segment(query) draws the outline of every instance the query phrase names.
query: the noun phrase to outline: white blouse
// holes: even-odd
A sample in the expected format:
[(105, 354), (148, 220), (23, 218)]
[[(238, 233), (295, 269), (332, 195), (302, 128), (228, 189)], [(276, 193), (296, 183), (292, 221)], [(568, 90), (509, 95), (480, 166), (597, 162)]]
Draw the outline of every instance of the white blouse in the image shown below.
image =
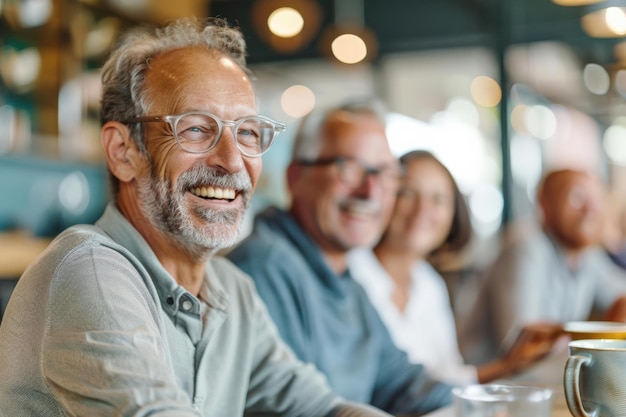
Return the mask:
[(407, 353), (411, 362), (422, 364), (433, 377), (452, 384), (464, 385), (477, 382), (477, 373), (475, 366), (465, 365), (459, 350), (454, 318), (446, 285), (442, 277), (431, 265), (424, 261), (416, 262), (412, 269), (412, 282), (406, 310), (403, 314), (392, 301), (393, 281), (370, 249), (362, 248), (351, 251), (348, 258), (349, 268), (354, 279), (363, 286), (369, 298), (387, 327), (395, 344)]

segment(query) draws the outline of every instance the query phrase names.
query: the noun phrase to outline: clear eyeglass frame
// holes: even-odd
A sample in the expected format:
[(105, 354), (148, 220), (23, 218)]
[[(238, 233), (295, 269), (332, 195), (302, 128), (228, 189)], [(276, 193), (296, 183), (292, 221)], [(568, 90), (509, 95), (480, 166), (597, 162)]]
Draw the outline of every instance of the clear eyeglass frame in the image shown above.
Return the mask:
[[(232, 130), (234, 139), (237, 147), (242, 154), (249, 157), (259, 157), (269, 150), (276, 136), (287, 128), (285, 124), (275, 121), (268, 117), (259, 115), (246, 116), (235, 120), (224, 120), (209, 112), (193, 111), (177, 115), (158, 115), (144, 116), (128, 119), (122, 123), (140, 123), (163, 122), (168, 123), (172, 130), (174, 137), (181, 149), (189, 153), (200, 154), (209, 152), (218, 144), (222, 136), (224, 127), (229, 126)], [(191, 129), (203, 128), (193, 123), (184, 129), (178, 128), (182, 121), (196, 116), (205, 120), (215, 122), (218, 131), (213, 132), (213, 126), (209, 126), (209, 129), (204, 130), (206, 137), (199, 140), (192, 141), (185, 138), (183, 133)], [(246, 140), (241, 139), (239, 133), (242, 126), (250, 127), (255, 126), (263, 127), (258, 132), (249, 129), (242, 131), (246, 133)], [(245, 147), (245, 142), (255, 134), (259, 136), (255, 144), (259, 146), (257, 151), (254, 146)]]

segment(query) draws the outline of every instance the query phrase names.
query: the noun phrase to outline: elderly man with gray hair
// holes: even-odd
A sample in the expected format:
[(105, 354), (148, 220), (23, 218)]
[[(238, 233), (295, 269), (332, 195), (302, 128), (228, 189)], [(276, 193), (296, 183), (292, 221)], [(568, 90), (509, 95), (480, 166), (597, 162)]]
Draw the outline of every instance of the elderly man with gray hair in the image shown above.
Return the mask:
[(385, 132), (385, 114), (376, 101), (358, 100), (334, 108), (313, 113), (303, 122), (295, 140), (292, 159), (287, 169), (287, 183), (292, 199), (287, 211), (272, 207), (257, 216), (253, 233), (228, 255), (233, 262), (252, 276), (263, 299), (282, 336), (301, 360), (313, 363), (327, 376), (331, 386), (345, 398), (371, 404), (393, 414), (423, 414), (447, 404), (451, 400), (449, 387), (430, 378), (421, 365), (411, 364), (406, 354), (397, 348), (362, 288), (353, 280), (347, 266), (347, 253), (354, 247), (372, 245), (379, 238), (390, 216), (399, 184), (400, 172), (398, 162), (391, 152)]
[(331, 391), (320, 372), (298, 360), (281, 340), (249, 278), (225, 259), (213, 254), (234, 242), (261, 170), (261, 157), (285, 126), (257, 113), (255, 98), (245, 65), (245, 45), (241, 34), (218, 19), (207, 24), (185, 19), (158, 30), (144, 30), (128, 35), (103, 67), (102, 142), (113, 188), (113, 200), (95, 225), (77, 225), (61, 233), (18, 281), (0, 328), (0, 416), (177, 416), (229, 417), (240, 416), (381, 416), (385, 414), (365, 406), (351, 405)]

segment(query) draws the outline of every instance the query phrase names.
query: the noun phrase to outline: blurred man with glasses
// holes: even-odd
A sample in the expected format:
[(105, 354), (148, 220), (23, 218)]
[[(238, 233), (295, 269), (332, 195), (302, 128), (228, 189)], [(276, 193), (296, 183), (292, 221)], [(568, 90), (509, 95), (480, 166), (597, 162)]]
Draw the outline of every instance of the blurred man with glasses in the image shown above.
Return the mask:
[(303, 122), (296, 136), (291, 161), (287, 169), (287, 183), (291, 197), (291, 205), (287, 211), (272, 207), (256, 216), (253, 233), (227, 255), (233, 262), (251, 275), (283, 338), (302, 360), (313, 363), (325, 374), (334, 390), (347, 399), (371, 404), (393, 414), (422, 414), (446, 405), (450, 401), (449, 387), (429, 378), (421, 365), (412, 365), (404, 352), (397, 349), (362, 288), (353, 280), (347, 267), (347, 252), (356, 247), (374, 244), (381, 234), (391, 213), (401, 174), (398, 163), (390, 151), (385, 132), (385, 114), (377, 101), (363, 100), (350, 103), (309, 115)]
[(241, 33), (219, 20), (203, 23), (184, 19), (162, 29), (138, 31), (126, 37), (103, 67), (102, 143), (112, 182), (113, 200), (95, 225), (77, 225), (63, 232), (21, 277), (9, 303), (0, 330), (0, 415), (7, 416), (236, 416), (383, 416), (371, 407), (350, 405), (331, 391), (321, 373), (297, 360), (280, 338), (249, 278), (225, 259), (212, 255), (235, 241), (261, 170), (261, 157), (285, 126), (257, 113), (255, 98), (245, 64), (245, 45)]

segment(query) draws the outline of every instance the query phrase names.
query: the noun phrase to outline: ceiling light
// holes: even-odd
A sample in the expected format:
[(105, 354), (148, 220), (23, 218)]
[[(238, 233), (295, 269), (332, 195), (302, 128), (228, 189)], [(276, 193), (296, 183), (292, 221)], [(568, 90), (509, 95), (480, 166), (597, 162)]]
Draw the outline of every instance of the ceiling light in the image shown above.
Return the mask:
[(600, 65), (592, 63), (588, 63), (584, 68), (583, 73), (583, 80), (586, 87), (590, 92), (596, 95), (603, 95), (607, 93), (610, 87), (610, 77), (605, 68)]
[(367, 47), (363, 39), (354, 34), (342, 34), (334, 39), (331, 44), (331, 49), (335, 57), (341, 62), (348, 64), (355, 64), (362, 61), (367, 55)]
[(253, 25), (259, 37), (276, 51), (286, 53), (291, 53), (304, 47), (315, 37), (321, 25), (321, 8), (314, 0), (258, 0), (253, 3), (251, 13)]
[(343, 24), (341, 25), (334, 25), (327, 27), (320, 39), (320, 46), (324, 54), (329, 57), (344, 64), (356, 64), (365, 61), (370, 61), (376, 56), (377, 50), (377, 43), (375, 35), (367, 28), (359, 24)]
[(277, 36), (287, 38), (295, 36), (302, 31), (304, 24), (304, 20), (301, 14), (296, 10), (290, 7), (282, 7), (273, 11), (268, 18), (267, 23), (271, 32)]
[(581, 24), (584, 31), (590, 36), (598, 38), (610, 38), (626, 36), (626, 0), (607, 0), (602, 2), (585, 7), (585, 13), (581, 19)]
[(323, 51), (329, 56), (333, 57), (341, 63), (350, 64), (355, 64), (367, 60), (372, 60), (377, 51), (377, 44), (376, 37), (371, 30), (365, 26), (364, 17), (364, 7), (363, 0), (335, 0), (334, 5), (335, 22), (332, 26), (327, 27), (320, 40), (320, 44)]
[(303, 85), (293, 85), (284, 91), (281, 96), (281, 106), (284, 112), (288, 115), (295, 118), (299, 118), (303, 117), (312, 111), (316, 102), (314, 93), (307, 87)]
[(495, 107), (500, 103), (502, 96), (502, 92), (497, 81), (490, 77), (486, 76), (477, 76), (471, 83), (470, 89), (473, 100), (479, 105), (485, 107)]

